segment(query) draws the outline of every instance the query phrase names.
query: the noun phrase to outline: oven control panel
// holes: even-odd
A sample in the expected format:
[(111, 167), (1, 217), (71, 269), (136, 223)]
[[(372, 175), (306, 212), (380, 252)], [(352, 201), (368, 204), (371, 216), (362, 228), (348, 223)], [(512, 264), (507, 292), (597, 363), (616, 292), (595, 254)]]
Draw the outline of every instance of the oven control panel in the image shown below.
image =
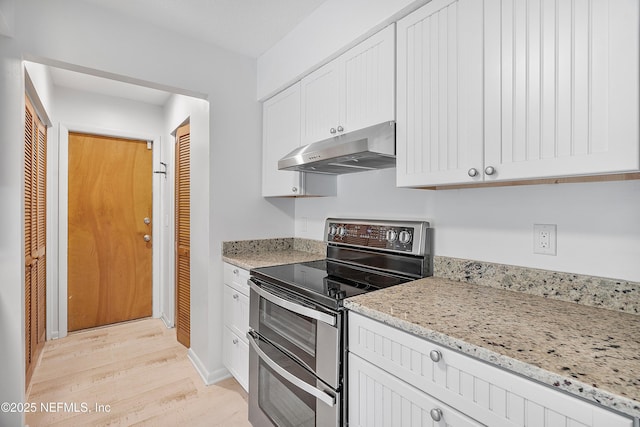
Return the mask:
[(427, 222), (411, 221), (407, 222), (393, 221), (371, 221), (327, 219), (325, 230), (325, 239), (327, 243), (349, 246), (378, 249), (418, 255), (424, 255), (426, 250), (427, 231), (429, 226)]

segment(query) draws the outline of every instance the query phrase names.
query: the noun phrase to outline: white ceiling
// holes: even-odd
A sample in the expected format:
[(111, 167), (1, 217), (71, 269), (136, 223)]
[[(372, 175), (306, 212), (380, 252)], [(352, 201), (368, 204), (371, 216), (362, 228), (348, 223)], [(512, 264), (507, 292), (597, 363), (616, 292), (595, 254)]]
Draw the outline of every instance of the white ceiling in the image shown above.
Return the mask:
[(256, 58), (278, 42), (300, 22), (326, 0), (82, 0), (96, 5), (185, 35), (217, 45), (226, 49)]
[[(217, 45), (228, 50), (256, 58), (275, 44), (321, 4), (327, 0), (82, 0), (117, 13), (124, 15), (206, 42)], [(54, 85), (163, 106), (171, 94), (164, 91), (63, 69), (49, 67)]]

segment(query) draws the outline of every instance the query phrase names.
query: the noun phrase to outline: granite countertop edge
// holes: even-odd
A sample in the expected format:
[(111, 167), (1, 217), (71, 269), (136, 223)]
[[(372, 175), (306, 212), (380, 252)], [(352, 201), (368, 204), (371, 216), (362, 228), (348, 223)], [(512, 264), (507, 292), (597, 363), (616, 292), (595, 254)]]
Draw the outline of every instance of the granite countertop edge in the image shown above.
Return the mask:
[(400, 318), (394, 315), (388, 314), (347, 299), (343, 302), (345, 308), (409, 333), (429, 340), (435, 343), (470, 356), (492, 365), (497, 366), (517, 375), (539, 382), (547, 386), (567, 392), (572, 395), (579, 397), (626, 415), (640, 418), (640, 406), (636, 401), (579, 381), (574, 378), (557, 374), (536, 366), (495, 352), (487, 348), (469, 343), (465, 341)]
[(276, 251), (263, 254), (255, 254), (257, 253), (246, 254), (222, 255), (223, 261), (238, 267), (248, 270), (255, 268), (272, 266), (292, 263), (305, 262), (325, 259), (325, 255), (310, 252), (295, 250), (284, 250), (280, 251)]

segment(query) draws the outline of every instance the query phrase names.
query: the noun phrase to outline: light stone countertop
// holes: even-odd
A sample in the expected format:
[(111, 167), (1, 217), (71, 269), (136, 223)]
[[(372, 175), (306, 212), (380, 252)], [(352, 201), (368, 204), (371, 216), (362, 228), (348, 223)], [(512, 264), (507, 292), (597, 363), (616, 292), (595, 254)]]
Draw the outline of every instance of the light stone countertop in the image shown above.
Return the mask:
[(293, 263), (312, 261), (325, 259), (325, 255), (321, 254), (291, 249), (281, 250), (266, 252), (243, 253), (223, 256), (222, 259), (226, 262), (241, 268), (249, 270), (253, 268)]
[(482, 360), (635, 417), (640, 417), (640, 317), (636, 315), (560, 301), (529, 294), (433, 277), (416, 281), (353, 297), (345, 301), (346, 308)]

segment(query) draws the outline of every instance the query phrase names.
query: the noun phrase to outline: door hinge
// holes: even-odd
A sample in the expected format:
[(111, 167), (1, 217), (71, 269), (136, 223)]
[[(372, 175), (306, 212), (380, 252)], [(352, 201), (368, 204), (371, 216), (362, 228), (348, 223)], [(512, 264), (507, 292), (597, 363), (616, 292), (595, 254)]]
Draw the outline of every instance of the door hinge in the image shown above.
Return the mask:
[(151, 150), (152, 149), (153, 143), (152, 141), (147, 141), (147, 150)]

